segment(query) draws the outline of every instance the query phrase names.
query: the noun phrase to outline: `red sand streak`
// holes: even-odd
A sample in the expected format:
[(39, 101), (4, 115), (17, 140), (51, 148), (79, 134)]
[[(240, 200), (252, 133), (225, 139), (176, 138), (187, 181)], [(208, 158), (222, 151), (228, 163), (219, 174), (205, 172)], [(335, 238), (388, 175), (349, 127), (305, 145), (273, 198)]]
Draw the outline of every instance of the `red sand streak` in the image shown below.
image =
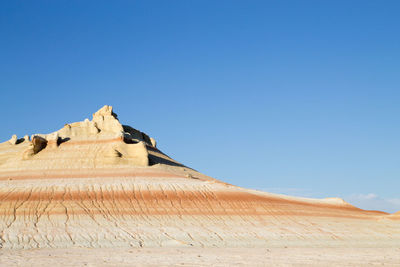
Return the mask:
[[(119, 203), (117, 215), (139, 215), (144, 213), (147, 215), (230, 215), (253, 216), (305, 216), (359, 218), (367, 219), (373, 217), (373, 215), (383, 215), (379, 212), (366, 211), (350, 206), (335, 206), (322, 204), (302, 203), (270, 197), (259, 196), (243, 192), (214, 192), (215, 198), (204, 199), (199, 191), (193, 191), (185, 192), (184, 196), (175, 191), (169, 190), (160, 191), (156, 190), (149, 191), (143, 189), (140, 193), (133, 191), (94, 191), (90, 190), (85, 192), (71, 191), (73, 192), (22, 192), (0, 193), (0, 200), (2, 204), (20, 202), (31, 203), (26, 207), (20, 207), (16, 213), (18, 215), (25, 215), (32, 203), (46, 202), (50, 199), (54, 203), (60, 202), (67, 206), (74, 206), (72, 214), (83, 215), (89, 212), (78, 207), (80, 202), (86, 206), (92, 207), (89, 214), (101, 214), (103, 210), (107, 210), (107, 205), (114, 205), (115, 201)], [(1, 205), (0, 214), (6, 215), (10, 215), (15, 212), (9, 208), (15, 205)], [(49, 214), (57, 215), (65, 213), (64, 209), (60, 210), (53, 208)], [(95, 202), (99, 206), (92, 206)], [(146, 212), (139, 211), (146, 210)]]

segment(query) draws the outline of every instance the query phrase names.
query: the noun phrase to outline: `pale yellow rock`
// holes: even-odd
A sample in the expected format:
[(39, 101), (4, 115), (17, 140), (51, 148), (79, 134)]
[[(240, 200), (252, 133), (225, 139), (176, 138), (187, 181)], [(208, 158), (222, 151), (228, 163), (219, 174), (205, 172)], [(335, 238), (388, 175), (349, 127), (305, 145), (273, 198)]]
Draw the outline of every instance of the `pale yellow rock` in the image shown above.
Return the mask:
[(151, 144), (154, 148), (155, 147), (157, 146), (156, 140), (154, 138), (150, 138)]
[(98, 111), (97, 112), (93, 114), (93, 120), (91, 121), (95, 122), (97, 127), (102, 131), (110, 132), (115, 133), (124, 131), (122, 126), (119, 122), (115, 113), (113, 113), (113, 108), (110, 106), (106, 105)]
[(100, 130), (96, 127), (96, 123), (92, 122), (87, 123), (83, 122), (75, 122), (77, 123), (66, 124), (62, 129), (58, 131), (59, 136), (64, 138), (68, 137), (87, 138), (94, 135), (98, 134)]
[(59, 136), (58, 132), (53, 132), (55, 133), (50, 134), (47, 136), (48, 146), (54, 148), (58, 147), (58, 142)]
[(22, 159), (26, 160), (31, 158), (33, 156), (38, 153), (46, 147), (48, 142), (46, 139), (41, 136), (37, 135), (32, 136), (32, 140), (29, 145), (28, 149), (26, 149), (23, 153)]
[(15, 145), (17, 142), (17, 135), (13, 135), (9, 141), (10, 144)]
[(138, 166), (148, 166), (149, 164), (149, 155), (148, 151), (144, 142), (140, 142), (136, 144), (127, 144), (123, 142), (120, 142), (120, 143), (116, 145), (115, 150), (119, 152), (122, 156), (121, 155), (121, 159), (126, 161), (129, 165), (130, 164)]

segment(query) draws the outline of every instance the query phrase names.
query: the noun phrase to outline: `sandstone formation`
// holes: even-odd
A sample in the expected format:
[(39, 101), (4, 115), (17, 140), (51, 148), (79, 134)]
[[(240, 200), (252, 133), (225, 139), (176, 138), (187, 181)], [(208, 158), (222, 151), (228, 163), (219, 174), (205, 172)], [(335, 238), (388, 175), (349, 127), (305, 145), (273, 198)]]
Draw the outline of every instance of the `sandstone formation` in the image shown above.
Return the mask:
[(17, 142), (17, 136), (15, 135), (13, 135), (9, 141), (10, 144), (15, 145)]
[(106, 106), (93, 114), (92, 120), (66, 124), (61, 130), (48, 134), (36, 134), (18, 143), (15, 138), (0, 144), (0, 248), (123, 247), (195, 246), (200, 247), (252, 247), (296, 245), (301, 246), (337, 246), (390, 247), (400, 244), (400, 226), (397, 215), (389, 215), (383, 212), (361, 210), (337, 198), (321, 199), (311, 199), (292, 197), (250, 190), (227, 184), (202, 174), (175, 161), (156, 148), (156, 141), (148, 135), (129, 126), (121, 124), (111, 106)]

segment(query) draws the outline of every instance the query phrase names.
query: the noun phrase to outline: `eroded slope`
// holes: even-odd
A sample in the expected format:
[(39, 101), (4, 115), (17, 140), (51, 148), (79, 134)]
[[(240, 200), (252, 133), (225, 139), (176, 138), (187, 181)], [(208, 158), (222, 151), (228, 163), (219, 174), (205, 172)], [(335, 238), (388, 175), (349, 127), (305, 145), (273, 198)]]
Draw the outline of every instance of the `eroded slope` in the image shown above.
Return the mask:
[(387, 216), (384, 212), (364, 211), (337, 199), (314, 200), (284, 196), (244, 189), (221, 182), (186, 167), (170, 158), (157, 149), (155, 140), (145, 134), (130, 127), (121, 125), (111, 107), (106, 106), (93, 115), (93, 119), (67, 125), (59, 131), (46, 135), (38, 135), (20, 140), (15, 137), (0, 145), (0, 248), (85, 247), (144, 247), (167, 246), (232, 247), (283, 246), (288, 244), (303, 246), (321, 245), (330, 246), (397, 246), (400, 241), (400, 225), (394, 216)]

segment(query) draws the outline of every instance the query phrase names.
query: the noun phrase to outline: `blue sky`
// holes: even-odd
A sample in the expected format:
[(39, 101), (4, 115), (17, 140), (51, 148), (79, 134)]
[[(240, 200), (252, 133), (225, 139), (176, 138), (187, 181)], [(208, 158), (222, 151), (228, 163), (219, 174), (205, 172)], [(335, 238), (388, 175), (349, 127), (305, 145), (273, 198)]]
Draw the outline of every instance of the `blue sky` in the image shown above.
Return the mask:
[(146, 132), (158, 141), (159, 148), (177, 160), (206, 174), (236, 185), (280, 193), (320, 198), (337, 196), (368, 209), (379, 209), (392, 212), (400, 209), (400, 104), (400, 22), (398, 1), (232, 1), (2, 1), (0, 5), (0, 101), (2, 110), (0, 140), (5, 141), (13, 134), (20, 135), (50, 132), (60, 128), (67, 122), (83, 120), (105, 104), (113, 105), (122, 122)]

